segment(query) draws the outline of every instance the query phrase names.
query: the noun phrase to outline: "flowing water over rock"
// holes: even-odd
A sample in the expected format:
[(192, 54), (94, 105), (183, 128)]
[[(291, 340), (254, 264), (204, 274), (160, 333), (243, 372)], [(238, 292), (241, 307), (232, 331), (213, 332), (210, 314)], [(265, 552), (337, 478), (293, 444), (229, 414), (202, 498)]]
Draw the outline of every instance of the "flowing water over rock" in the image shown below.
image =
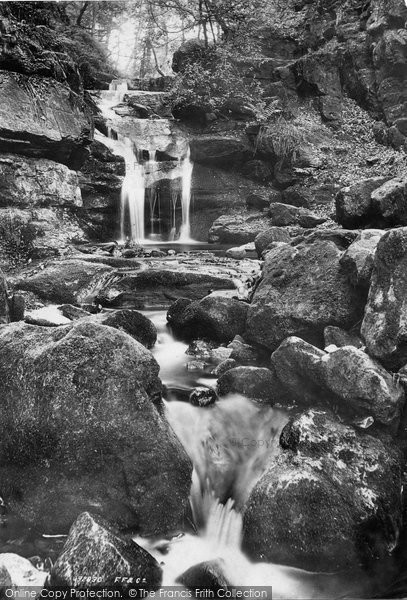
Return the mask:
[(165, 118), (140, 119), (132, 116), (118, 116), (114, 109), (122, 101), (126, 91), (125, 84), (119, 84), (116, 89), (102, 92), (99, 104), (108, 126), (108, 138), (98, 133), (96, 138), (125, 159), (126, 173), (121, 192), (120, 223), (120, 241), (141, 244), (152, 242), (173, 242), (192, 243), (190, 219), (191, 203), (191, 184), (193, 165), (188, 141), (169, 119)]
[(153, 353), (161, 368), (160, 375), (167, 388), (166, 414), (171, 425), (184, 446), (194, 465), (190, 500), (192, 516), (191, 530), (172, 539), (152, 540), (136, 538), (137, 542), (148, 550), (160, 562), (163, 569), (163, 585), (183, 585), (185, 572), (191, 571), (197, 578), (203, 563), (215, 564), (224, 579), (232, 586), (269, 586), (273, 588), (273, 598), (338, 598), (353, 594), (361, 595), (368, 586), (368, 579), (360, 572), (340, 574), (313, 573), (281, 565), (250, 562), (241, 549), (242, 535), (242, 521), (241, 510), (253, 487), (267, 467), (268, 462), (280, 452), (279, 439), (282, 429), (288, 420), (288, 414), (284, 410), (251, 401), (243, 396), (232, 394), (205, 408), (196, 407), (177, 399), (181, 390), (188, 391), (196, 385), (214, 387), (215, 381), (207, 366), (200, 371), (189, 371), (186, 366), (195, 358), (186, 354), (187, 344), (175, 338), (166, 324), (164, 311), (146, 312), (157, 327), (158, 337)]

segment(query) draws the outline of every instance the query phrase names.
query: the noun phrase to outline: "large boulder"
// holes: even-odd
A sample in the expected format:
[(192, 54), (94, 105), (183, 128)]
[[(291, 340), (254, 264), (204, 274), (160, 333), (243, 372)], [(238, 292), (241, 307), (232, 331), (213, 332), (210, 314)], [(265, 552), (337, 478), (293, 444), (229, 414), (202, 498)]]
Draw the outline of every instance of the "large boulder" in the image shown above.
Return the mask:
[(374, 262), (372, 280), (361, 331), (366, 343), (369, 353), (388, 366), (398, 368), (407, 362), (407, 281), (406, 277), (407, 269), (407, 227), (387, 231), (379, 242), (377, 246)]
[(182, 521), (188, 500), (191, 470), (190, 462), (164, 416), (161, 401), (161, 383), (158, 377), (159, 367), (149, 351), (127, 334), (96, 323), (77, 321), (65, 327), (48, 328), (16, 323), (0, 328), (0, 399), (2, 418), (0, 426), (0, 444), (2, 497), (12, 512), (48, 534), (66, 533), (80, 512), (91, 510), (118, 524), (145, 533), (161, 533), (176, 529)]
[(335, 198), (336, 208), (336, 219), (343, 227), (354, 228), (365, 225), (370, 222), (372, 215), (372, 203), (371, 196), (373, 192), (385, 182), (385, 178), (377, 177), (362, 180), (350, 186), (344, 188), (339, 191)]
[(253, 559), (290, 565), (313, 571), (331, 571), (348, 568), (390, 555), (397, 543), (401, 525), (402, 456), (391, 440), (376, 438), (341, 423), (329, 412), (311, 410), (289, 422), (283, 430), (280, 441), (285, 451), (271, 461), (266, 472), (252, 490), (244, 512), (244, 547)]
[(213, 223), (209, 231), (208, 240), (210, 243), (233, 244), (246, 244), (254, 241), (259, 232), (265, 230), (269, 227), (269, 221), (260, 213), (243, 215), (239, 214), (227, 215), (223, 215), (217, 218)]
[(405, 400), (404, 390), (400, 383), (378, 363), (361, 350), (349, 345), (326, 353), (297, 337), (290, 337), (273, 353), (271, 361), (278, 380), (278, 388), (289, 402), (295, 401), (302, 406), (324, 405), (337, 410), (344, 418), (373, 420), (383, 425), (397, 427)]
[(30, 291), (45, 301), (74, 304), (87, 301), (94, 298), (104, 281), (114, 273), (114, 269), (106, 265), (77, 260), (67, 260), (48, 264), (42, 271), (28, 271), (15, 280), (15, 289)]
[(250, 366), (240, 366), (226, 371), (218, 380), (218, 392), (219, 396), (224, 396), (230, 393), (238, 393), (253, 399), (272, 402), (273, 398), (273, 388), (274, 380), (272, 372), (266, 368)]
[(68, 87), (51, 79), (42, 78), (35, 75), (30, 77), (14, 72), (0, 71), (0, 135), (2, 150), (6, 152), (13, 152), (36, 158), (48, 158), (76, 169), (80, 167), (86, 156), (86, 147), (91, 141), (92, 125), (89, 117), (85, 116), (83, 100)]
[(58, 587), (79, 588), (90, 585), (94, 588), (101, 588), (112, 587), (124, 589), (133, 588), (138, 584), (147, 590), (155, 590), (160, 586), (162, 578), (162, 571), (156, 560), (145, 550), (132, 540), (130, 536), (124, 536), (100, 517), (86, 512), (80, 515), (71, 527), (61, 553), (52, 568), (49, 582), (51, 587)]
[(220, 342), (230, 342), (235, 336), (243, 333), (245, 326), (245, 322), (248, 309), (248, 304), (233, 298), (229, 298), (220, 296), (207, 296), (201, 300), (184, 305), (184, 309), (178, 311), (170, 310), (167, 318), (175, 331), (190, 339), (196, 339), (201, 337)]
[(14, 206), (24, 208), (56, 206), (63, 207), (82, 207), (82, 201), (77, 174), (73, 171), (69, 170), (66, 166), (47, 159), (33, 159), (11, 154), (0, 155), (0, 207)]
[(353, 243), (349, 247), (340, 260), (340, 263), (348, 275), (351, 284), (366, 290), (369, 289), (373, 267), (374, 257), (377, 245), (379, 241), (384, 234), (384, 230), (374, 229), (366, 229), (361, 232)]
[(259, 258), (260, 258), (265, 250), (273, 243), (278, 242), (290, 243), (291, 239), (289, 233), (286, 228), (280, 227), (270, 227), (256, 236), (254, 241), (256, 250)]
[(284, 243), (269, 251), (265, 258), (262, 281), (255, 291), (248, 312), (245, 337), (248, 341), (263, 345), (274, 351), (287, 336), (295, 335), (322, 346), (323, 329), (328, 325), (335, 325), (347, 329), (360, 319), (363, 308), (363, 301), (358, 292), (351, 286), (342, 270), (339, 261), (343, 254), (333, 241), (317, 240), (310, 243), (301, 243), (294, 247)]
[(372, 207), (374, 213), (378, 214), (383, 222), (386, 226), (403, 225), (407, 225), (407, 177), (398, 177), (388, 181), (371, 193)]
[(110, 311), (106, 313), (102, 313), (89, 317), (91, 321), (123, 331), (128, 334), (147, 348), (152, 348), (156, 342), (157, 338), (157, 331), (153, 323), (146, 316), (139, 312), (134, 310), (128, 310), (125, 309), (121, 310)]

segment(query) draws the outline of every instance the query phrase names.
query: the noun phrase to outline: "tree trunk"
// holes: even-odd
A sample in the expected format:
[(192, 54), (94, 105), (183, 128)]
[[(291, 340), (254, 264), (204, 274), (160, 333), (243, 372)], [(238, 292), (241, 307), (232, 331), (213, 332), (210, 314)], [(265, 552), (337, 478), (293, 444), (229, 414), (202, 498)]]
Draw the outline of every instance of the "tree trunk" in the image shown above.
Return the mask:
[(89, 1), (85, 1), (82, 6), (80, 10), (79, 14), (76, 20), (76, 24), (77, 26), (81, 26), (81, 22), (84, 15), (88, 7), (89, 3)]

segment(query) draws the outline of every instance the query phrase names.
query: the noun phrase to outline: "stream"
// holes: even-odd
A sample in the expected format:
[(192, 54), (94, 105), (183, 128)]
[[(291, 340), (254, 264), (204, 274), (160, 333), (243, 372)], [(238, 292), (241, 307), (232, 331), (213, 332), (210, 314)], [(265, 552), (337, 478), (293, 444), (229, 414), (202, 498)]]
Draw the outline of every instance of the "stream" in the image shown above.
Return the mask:
[(361, 597), (372, 582), (361, 572), (338, 574), (312, 573), (286, 566), (249, 561), (241, 549), (242, 525), (241, 509), (248, 497), (252, 488), (267, 466), (268, 461), (280, 451), (279, 442), (280, 433), (288, 419), (287, 411), (255, 402), (236, 394), (219, 399), (215, 404), (204, 408), (197, 407), (178, 399), (197, 386), (215, 387), (216, 379), (210, 375), (211, 365), (207, 364), (202, 370), (187, 369), (196, 359), (187, 353), (188, 344), (176, 338), (167, 325), (165, 311), (147, 311), (143, 313), (152, 320), (158, 331), (157, 343), (152, 351), (160, 366), (160, 375), (167, 391), (166, 416), (190, 457), (194, 467), (190, 499), (195, 533), (187, 532), (172, 539), (154, 540), (135, 538), (137, 542), (155, 556), (163, 568), (163, 585), (179, 585), (178, 578), (187, 570), (206, 561), (216, 562), (227, 580), (235, 587), (260, 586), (273, 587), (273, 598), (336, 598), (354, 595)]
[[(274, 599), (368, 597), (382, 577), (379, 570), (372, 576), (360, 570), (337, 574), (313, 573), (282, 565), (250, 562), (242, 550), (242, 519), (241, 510), (256, 482), (266, 468), (268, 461), (280, 451), (279, 440), (280, 434), (289, 417), (286, 410), (256, 402), (234, 393), (219, 399), (213, 405), (203, 408), (193, 406), (186, 400), (191, 390), (198, 386), (215, 388), (216, 378), (211, 373), (212, 366), (209, 362), (200, 369), (188, 368), (197, 358), (187, 353), (188, 344), (174, 336), (166, 321), (166, 310), (151, 310), (143, 312), (156, 325), (158, 336), (152, 352), (160, 366), (160, 375), (166, 390), (164, 403), (166, 416), (194, 465), (190, 498), (192, 525), (188, 530), (179, 532), (173, 538), (153, 539), (134, 537), (135, 541), (155, 557), (163, 569), (163, 586), (181, 585), (178, 579), (185, 571), (207, 561), (215, 562), (226, 579), (234, 586), (242, 587), (251, 586), (272, 587)], [(0, 522), (0, 542), (4, 552), (15, 552), (31, 559), (37, 567), (47, 569), (60, 552), (67, 536), (52, 536), (29, 527), (17, 517), (10, 514)]]

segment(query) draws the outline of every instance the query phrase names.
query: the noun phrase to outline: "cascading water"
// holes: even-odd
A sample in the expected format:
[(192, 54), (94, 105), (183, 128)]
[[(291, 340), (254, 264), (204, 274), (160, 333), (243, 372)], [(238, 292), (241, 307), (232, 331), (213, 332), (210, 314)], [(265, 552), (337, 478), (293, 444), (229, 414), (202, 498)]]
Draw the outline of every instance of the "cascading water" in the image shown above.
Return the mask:
[(179, 241), (186, 242), (191, 241), (190, 212), (191, 194), (192, 173), (193, 171), (193, 164), (190, 159), (190, 148), (188, 144), (187, 154), (185, 158), (181, 160), (180, 166), (182, 186), (181, 198), (182, 212), (182, 222)]
[[(126, 172), (121, 194), (120, 223), (120, 233), (122, 242), (127, 240), (139, 244), (154, 242), (172, 242), (193, 243), (191, 236), (191, 188), (193, 164), (190, 158), (190, 149), (185, 139), (174, 144), (171, 140), (174, 135), (168, 119), (137, 119), (132, 117), (130, 122), (141, 135), (134, 136), (115, 132), (109, 136), (108, 146), (117, 154), (122, 156), (125, 161)], [(120, 129), (122, 116), (118, 118), (113, 109), (116, 104), (122, 102), (127, 89), (127, 82), (112, 82), (109, 91), (101, 92), (100, 107), (109, 124)], [(170, 143), (173, 153), (164, 161), (157, 160), (157, 150), (163, 151)], [(171, 189), (161, 193), (160, 186), (162, 181), (171, 181)], [(168, 219), (165, 227), (162, 222), (164, 218)]]
[[(231, 587), (272, 587), (272, 599), (323, 599), (349, 597), (360, 597), (367, 585), (366, 578), (360, 570), (350, 575), (314, 573), (295, 568), (268, 563), (252, 563), (242, 551), (242, 509), (253, 487), (266, 468), (270, 459), (278, 453), (280, 433), (288, 418), (285, 412), (274, 407), (257, 404), (242, 396), (234, 394), (219, 400), (211, 407), (201, 408), (173, 399), (165, 403), (165, 411), (169, 422), (189, 455), (194, 466), (190, 498), (195, 534), (186, 533), (169, 540), (135, 539), (155, 557), (163, 569), (163, 586), (180, 586), (180, 576), (190, 569), (196, 569), (195, 576), (200, 581), (201, 563), (214, 563)], [(209, 381), (197, 373), (193, 382), (191, 372), (184, 368), (192, 358), (185, 354), (186, 344), (174, 338), (167, 327), (164, 312), (147, 313), (157, 327), (158, 337), (153, 353), (161, 368), (160, 376), (167, 388), (181, 389), (186, 380), (189, 386), (203, 385)]]
[[(103, 138), (103, 142), (109, 146), (114, 152), (124, 158), (126, 171), (121, 190), (120, 221), (120, 228), (121, 238), (124, 242), (127, 238), (136, 243), (141, 243), (145, 240), (144, 223), (145, 189), (145, 175), (143, 165), (138, 161), (137, 151), (129, 138), (121, 136), (109, 129), (108, 132), (108, 142)], [(100, 140), (100, 136), (96, 136), (96, 139)]]

